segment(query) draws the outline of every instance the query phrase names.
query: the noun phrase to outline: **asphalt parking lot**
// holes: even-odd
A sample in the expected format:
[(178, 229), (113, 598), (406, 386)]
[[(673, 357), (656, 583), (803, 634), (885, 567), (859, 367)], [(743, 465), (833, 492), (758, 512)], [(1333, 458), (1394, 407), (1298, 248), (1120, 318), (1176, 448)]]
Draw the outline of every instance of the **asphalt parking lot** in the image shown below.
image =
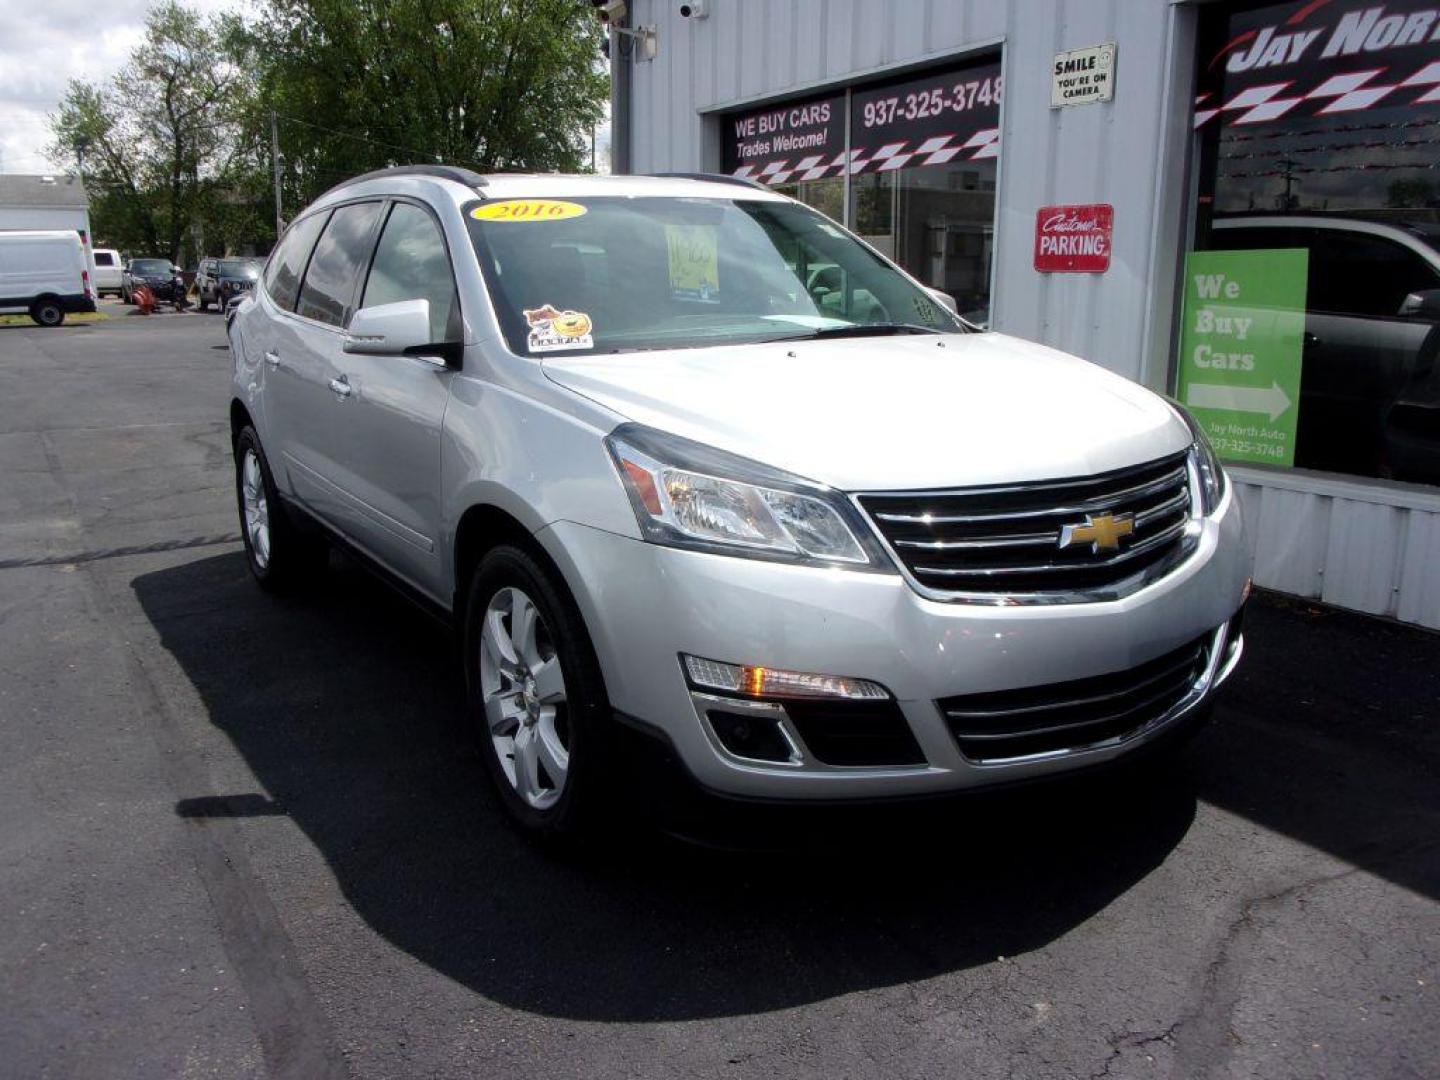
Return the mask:
[(774, 823), (781, 840), (746, 850), (689, 844), (637, 826), (567, 860), (534, 848), (510, 830), (450, 722), (459, 701), (446, 632), (341, 559), (313, 593), (279, 602), (250, 583), (237, 538), (226, 422), (228, 355), (217, 315), (128, 316), (108, 303), (109, 322), (56, 329), (0, 328), (0, 1075), (20, 1077), (1198, 1077), (1431, 1077), (1440, 1056), (1440, 636), (1261, 596), (1247, 618), (1248, 654), (1206, 735), (1174, 767), (954, 803), (815, 813)]

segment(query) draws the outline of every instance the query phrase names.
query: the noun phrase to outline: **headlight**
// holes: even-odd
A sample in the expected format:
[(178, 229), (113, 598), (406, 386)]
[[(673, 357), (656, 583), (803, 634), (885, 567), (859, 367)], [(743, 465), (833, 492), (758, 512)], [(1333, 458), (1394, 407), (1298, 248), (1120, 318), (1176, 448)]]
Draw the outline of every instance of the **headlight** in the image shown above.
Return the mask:
[(654, 543), (726, 554), (809, 564), (891, 570), (889, 563), (850, 504), (837, 493), (784, 472), (714, 448), (636, 424), (621, 425), (605, 441), (635, 512), (643, 536)]
[(1214, 512), (1224, 495), (1228, 481), (1225, 473), (1200, 423), (1180, 404), (1172, 400), (1171, 405), (1189, 428), (1193, 439), (1190, 451), (1190, 458), (1199, 481), (1202, 513), (1207, 516)]

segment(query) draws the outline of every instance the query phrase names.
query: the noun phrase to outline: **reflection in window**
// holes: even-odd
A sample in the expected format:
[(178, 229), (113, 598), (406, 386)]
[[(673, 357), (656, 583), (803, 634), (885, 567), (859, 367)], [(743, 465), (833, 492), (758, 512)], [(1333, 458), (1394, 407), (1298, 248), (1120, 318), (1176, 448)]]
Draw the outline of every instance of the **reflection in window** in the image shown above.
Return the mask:
[(344, 326), (348, 319), (351, 301), (357, 287), (359, 274), (368, 255), (375, 222), (382, 205), (378, 201), (341, 206), (335, 212), (316, 246), (304, 279), (296, 311), (299, 315), (335, 326)]
[(459, 341), (458, 323), (452, 326), (452, 316), (458, 316), (456, 289), (445, 244), (437, 226), (427, 212), (413, 205), (398, 202), (387, 221), (377, 249), (361, 307), (368, 307), (414, 299), (429, 301), (431, 343)]
[[(1308, 274), (1294, 466), (1440, 484), (1440, 187), (1435, 168), (1440, 137), (1440, 105), (1419, 81), (1438, 55), (1426, 35), (1404, 34), (1405, 19), (1397, 12), (1391, 30), (1380, 27), (1380, 6), (1356, 0), (1319, 5), (1294, 1), (1252, 6), (1210, 5), (1202, 16), (1198, 65), (1202, 78), (1196, 116), (1200, 167), (1196, 246), (1201, 249), (1298, 249), (1308, 252)], [(1378, 52), (1347, 53), (1337, 27), (1369, 18)], [(1265, 34), (1312, 34), (1315, 46), (1264, 55), (1253, 46)], [(1343, 100), (1333, 92), (1338, 80), (1376, 88)]]

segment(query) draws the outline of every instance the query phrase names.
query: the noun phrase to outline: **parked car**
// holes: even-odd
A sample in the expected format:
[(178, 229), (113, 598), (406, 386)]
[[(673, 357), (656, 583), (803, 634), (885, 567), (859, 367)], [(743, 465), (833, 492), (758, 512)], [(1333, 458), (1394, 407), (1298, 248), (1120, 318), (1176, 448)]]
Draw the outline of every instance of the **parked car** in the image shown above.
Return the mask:
[(149, 288), (157, 300), (172, 302), (180, 302), (187, 291), (181, 269), (165, 258), (135, 258), (126, 263), (122, 276), (122, 299), (127, 304), (134, 303), (134, 292), (143, 285)]
[[(1168, 741), (1195, 724), (1242, 652), (1240, 613), (1251, 575), (1238, 501), (1197, 424), (1180, 407), (1113, 373), (1037, 344), (967, 327), (924, 287), (831, 220), (786, 197), (730, 179), (485, 175), (432, 165), (366, 174), (325, 194), (293, 222), (229, 326), (237, 500), (249, 569), (264, 589), (289, 588), (320, 572), (325, 542), (341, 543), (455, 625), (462, 642), (469, 716), (503, 803), (519, 824), (540, 834), (568, 834), (590, 823), (612, 777), (621, 730), (658, 740), (701, 787), (733, 797), (808, 801), (934, 794), (1060, 774)], [(828, 263), (843, 270), (818, 302), (803, 266)]]
[(1440, 227), (1318, 215), (1246, 215), (1215, 220), (1212, 247), (1223, 250), (1303, 248), (1309, 255), (1300, 406), (1296, 439), (1296, 465), (1311, 468), (1440, 483), (1440, 384), (1435, 373), (1440, 346)]
[(248, 258), (207, 258), (200, 261), (194, 280), (198, 308), (203, 312), (212, 303), (223, 310), (231, 299), (250, 290), (259, 276), (263, 260)]
[(119, 252), (115, 249), (97, 248), (92, 251), (95, 272), (94, 281), (96, 296), (102, 296), (107, 293), (117, 296), (121, 295), (123, 263)]
[(48, 327), (61, 326), (67, 313), (96, 311), (94, 286), (90, 280), (86, 255), (80, 236), (72, 230), (0, 232), (0, 314), (27, 313), (37, 324)]

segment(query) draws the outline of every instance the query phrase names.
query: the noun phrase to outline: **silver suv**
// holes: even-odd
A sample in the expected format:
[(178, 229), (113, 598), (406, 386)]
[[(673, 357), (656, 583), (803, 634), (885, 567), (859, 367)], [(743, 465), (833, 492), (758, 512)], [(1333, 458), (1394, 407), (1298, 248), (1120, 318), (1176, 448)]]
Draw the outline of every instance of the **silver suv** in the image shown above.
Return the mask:
[(419, 166), (368, 174), (329, 191), (292, 224), (230, 324), (237, 492), (250, 568), (264, 588), (281, 588), (318, 571), (326, 541), (342, 542), (452, 621), (461, 636), (472, 723), (504, 802), (519, 823), (541, 833), (570, 833), (591, 818), (613, 772), (611, 752), (625, 727), (663, 740), (696, 783), (716, 794), (789, 801), (942, 793), (1103, 763), (1188, 727), (1241, 655), (1239, 616), (1251, 573), (1236, 497), (1195, 423), (1166, 399), (1079, 359), (963, 323), (948, 303), (826, 217), (780, 195), (729, 181), (671, 177), (481, 176), (454, 168)]

